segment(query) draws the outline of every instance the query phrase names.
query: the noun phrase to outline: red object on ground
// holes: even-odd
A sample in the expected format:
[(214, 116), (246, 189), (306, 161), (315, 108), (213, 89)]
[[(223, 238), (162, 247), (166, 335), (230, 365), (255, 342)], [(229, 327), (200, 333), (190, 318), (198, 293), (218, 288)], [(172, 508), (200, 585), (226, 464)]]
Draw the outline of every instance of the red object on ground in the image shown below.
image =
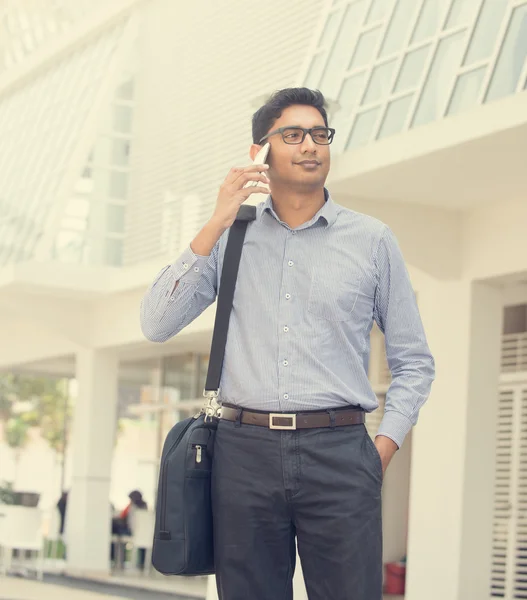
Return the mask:
[(402, 563), (392, 562), (385, 565), (385, 587), (384, 591), (386, 594), (403, 595), (405, 592), (405, 585), (406, 565)]

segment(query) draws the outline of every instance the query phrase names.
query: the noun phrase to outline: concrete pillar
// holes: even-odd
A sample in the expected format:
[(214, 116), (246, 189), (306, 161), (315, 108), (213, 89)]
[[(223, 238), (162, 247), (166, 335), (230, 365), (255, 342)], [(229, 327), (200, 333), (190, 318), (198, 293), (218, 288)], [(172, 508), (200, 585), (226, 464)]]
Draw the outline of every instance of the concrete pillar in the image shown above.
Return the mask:
[(418, 299), (429, 343), (436, 360), (437, 374), (429, 401), (422, 410), (417, 427), (413, 430), (406, 600), (476, 600), (489, 595), (495, 438), (498, 392), (500, 343), (502, 306), (500, 290), (484, 284), (465, 281), (430, 281), (419, 287)]
[(77, 574), (105, 575), (109, 573), (110, 539), (110, 503), (109, 499), (112, 458), (116, 424), (118, 377), (118, 360), (115, 354), (106, 351), (82, 349), (76, 355), (76, 375), (78, 382), (78, 390), (71, 443), (73, 447), (72, 484), (68, 500), (66, 529), (67, 545), (67, 572)]

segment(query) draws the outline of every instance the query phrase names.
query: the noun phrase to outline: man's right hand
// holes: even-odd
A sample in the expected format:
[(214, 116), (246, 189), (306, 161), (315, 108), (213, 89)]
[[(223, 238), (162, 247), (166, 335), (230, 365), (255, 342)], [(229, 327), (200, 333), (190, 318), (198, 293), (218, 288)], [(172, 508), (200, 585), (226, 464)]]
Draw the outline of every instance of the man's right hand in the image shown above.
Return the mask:
[[(270, 182), (265, 172), (270, 167), (265, 164), (254, 164), (249, 166), (240, 168), (232, 168), (220, 188), (215, 210), (211, 219), (222, 229), (226, 230), (234, 223), (240, 206), (246, 201), (251, 194), (258, 193), (270, 193), (268, 186)], [(264, 186), (255, 186), (244, 187), (249, 181), (256, 181), (263, 182)]]
[[(196, 255), (208, 256), (221, 236), (235, 221), (239, 208), (252, 193), (270, 193), (268, 186), (269, 180), (265, 173), (269, 167), (265, 164), (257, 164), (241, 168), (232, 168), (221, 186), (213, 215), (191, 243), (191, 249)], [(250, 181), (261, 181), (265, 186), (250, 186), (245, 188), (244, 185)]]

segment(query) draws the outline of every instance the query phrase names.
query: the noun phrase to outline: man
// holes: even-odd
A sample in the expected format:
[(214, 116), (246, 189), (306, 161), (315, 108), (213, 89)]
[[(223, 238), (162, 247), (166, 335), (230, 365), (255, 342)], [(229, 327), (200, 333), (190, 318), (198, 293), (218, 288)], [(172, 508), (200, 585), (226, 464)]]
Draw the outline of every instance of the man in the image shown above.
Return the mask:
[[(272, 144), (267, 164), (232, 169), (221, 186), (214, 214), (178, 260), (161, 271), (142, 302), (142, 328), (149, 340), (162, 342), (179, 332), (215, 300), (228, 233), (242, 202), (263, 187), (243, 187), (248, 180), (261, 181), (271, 195), (257, 209), (257, 218), (248, 227), (240, 264), (221, 382), (222, 415), (215, 441), (212, 489), (214, 510), (216, 577), (221, 600), (291, 600), (296, 540), (310, 600), (381, 600), (382, 590), (381, 486), (385, 469), (414, 423), (429, 393), (435, 366), (427, 345), (412, 286), (394, 235), (384, 223), (335, 204), (324, 186), (330, 167), (330, 146), (334, 133), (329, 127), (322, 93), (302, 88), (279, 90), (253, 116), (251, 159), (266, 142)], [(370, 331), (375, 320), (384, 333), (388, 360), (393, 380), (387, 396), (385, 414), (374, 443), (364, 427), (364, 414), (379, 407), (367, 376)]]

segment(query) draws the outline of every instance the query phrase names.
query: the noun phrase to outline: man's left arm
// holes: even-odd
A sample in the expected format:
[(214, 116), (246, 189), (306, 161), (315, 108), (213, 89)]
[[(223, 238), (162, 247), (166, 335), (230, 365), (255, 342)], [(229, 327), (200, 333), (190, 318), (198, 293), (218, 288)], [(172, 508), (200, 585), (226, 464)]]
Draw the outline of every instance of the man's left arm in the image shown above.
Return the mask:
[(434, 360), (428, 346), (415, 295), (403, 257), (393, 232), (385, 225), (375, 256), (377, 283), (374, 310), (374, 319), (384, 334), (387, 359), (392, 376), (392, 381), (386, 396), (385, 412), (375, 440), (375, 444), (381, 457), (384, 470), (410, 430), (417, 422), (419, 410), (428, 397), (435, 374)]

